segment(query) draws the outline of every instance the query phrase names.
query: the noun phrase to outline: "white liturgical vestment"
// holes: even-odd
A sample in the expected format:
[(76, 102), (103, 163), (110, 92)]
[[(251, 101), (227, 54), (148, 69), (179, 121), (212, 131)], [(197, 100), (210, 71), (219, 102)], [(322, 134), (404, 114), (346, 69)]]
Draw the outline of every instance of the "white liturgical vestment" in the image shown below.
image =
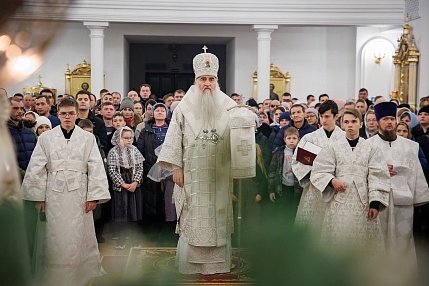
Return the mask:
[(231, 158), (230, 125), (230, 116), (227, 110), (237, 104), (221, 91), (216, 92), (214, 99), (218, 107), (215, 111), (215, 126), (204, 127), (202, 109), (198, 107), (199, 93), (197, 86), (192, 86), (183, 99), (174, 111), (157, 164), (166, 169), (182, 168), (184, 175), (184, 185), (182, 189), (175, 184), (173, 197), (178, 218), (178, 232), (180, 236), (178, 245), (176, 262), (181, 273), (200, 273), (207, 274), (229, 272), (231, 267), (231, 233), (233, 232)]
[[(380, 210), (385, 210), (389, 200), (390, 184), (388, 169), (381, 152), (378, 148), (362, 138), (360, 138), (355, 148), (351, 148), (345, 136), (343, 138), (324, 147), (315, 159), (311, 173), (311, 183), (322, 193), (324, 200), (328, 203), (322, 226), (321, 235), (321, 244), (334, 251), (339, 249), (368, 252), (375, 256), (386, 253), (379, 219), (369, 220), (368, 215), (370, 202), (378, 201)], [(328, 184), (335, 178), (339, 179), (346, 187), (346, 191), (338, 192)]]
[(104, 274), (100, 262), (98, 246), (96, 239), (92, 212), (85, 213), (86, 201), (93, 201), (104, 202), (110, 199), (107, 178), (103, 163), (94, 135), (76, 126), (69, 140), (65, 138), (60, 125), (50, 131), (44, 132), (39, 138), (33, 153), (22, 185), (24, 200), (45, 202), (46, 218), (46, 229), (43, 241), (44, 248), (37, 262), (42, 264), (40, 270), (44, 273), (36, 273), (36, 277), (42, 277), (41, 285), (85, 285), (93, 278)]
[[(323, 201), (321, 192), (311, 184), (310, 177), (312, 166), (306, 165), (296, 160), (296, 157), (298, 148), (296, 148), (293, 156), (292, 165), (292, 169), (300, 184), (303, 188), (303, 192), (300, 200), (295, 221), (295, 226), (301, 227), (310, 228), (314, 236), (314, 239), (319, 240), (320, 232), (326, 209), (326, 203)], [(343, 131), (338, 127), (336, 126), (329, 139), (323, 127), (311, 133), (305, 135), (298, 144), (298, 147), (303, 147), (307, 141), (312, 143), (322, 148), (323, 148), (333, 142), (337, 141), (345, 136)]]
[(390, 177), (391, 187), (389, 202), (389, 206), (387, 211), (380, 213), (380, 219), (381, 225), (385, 239), (387, 253), (392, 259), (402, 261), (406, 265), (415, 267), (417, 262), (413, 234), (413, 219), (414, 207), (429, 202), (429, 190), (418, 157), (419, 144), (415, 142), (398, 136), (395, 141), (385, 141), (379, 135), (375, 135), (368, 140), (381, 149), (384, 157), (387, 164), (393, 165), (393, 171), (398, 172), (395, 176)]

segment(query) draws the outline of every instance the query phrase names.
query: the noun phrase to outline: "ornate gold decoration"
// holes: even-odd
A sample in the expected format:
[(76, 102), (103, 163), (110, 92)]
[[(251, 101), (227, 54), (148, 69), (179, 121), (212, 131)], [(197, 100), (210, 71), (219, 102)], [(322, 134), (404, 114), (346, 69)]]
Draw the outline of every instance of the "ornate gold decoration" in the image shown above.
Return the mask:
[(378, 57), (375, 53), (374, 55), (375, 61), (376, 64), (380, 65), (382, 59), (385, 58), (385, 52), (382, 57), (380, 53), (379, 52)]
[(54, 94), (54, 103), (56, 102), (57, 90), (57, 89), (49, 87), (44, 86), (41, 81), (42, 77), (43, 78), (40, 74), (38, 77), (38, 83), (34, 86), (21, 89), (24, 94), (36, 95), (39, 95), (42, 90), (46, 89), (50, 89)]
[(417, 64), (419, 60), (420, 53), (415, 44), (414, 36), (412, 33), (412, 28), (408, 23), (408, 16), (406, 22), (403, 28), (403, 33), (398, 40), (398, 46), (393, 57), (393, 61), (395, 68), (395, 72), (394, 85), (395, 91), (392, 92), (391, 96), (400, 100), (401, 103), (409, 103), (411, 107), (414, 111), (415, 109), (417, 98)]
[(84, 59), (80, 64), (76, 65), (76, 67), (71, 71), (67, 63), (67, 68), (65, 74), (65, 93), (75, 95), (78, 91), (82, 90), (86, 90), (91, 92), (90, 86), (91, 80), (91, 65)]
[[(282, 100), (281, 98), (282, 94), (286, 92), (290, 92), (291, 77), (289, 72), (284, 73), (276, 66), (272, 63), (271, 62), (270, 69), (270, 84), (274, 84), (275, 90), (274, 88), (274, 93), (279, 94), (279, 98), (280, 102)], [(255, 71), (252, 78), (253, 86), (253, 98), (257, 99), (257, 71)]]

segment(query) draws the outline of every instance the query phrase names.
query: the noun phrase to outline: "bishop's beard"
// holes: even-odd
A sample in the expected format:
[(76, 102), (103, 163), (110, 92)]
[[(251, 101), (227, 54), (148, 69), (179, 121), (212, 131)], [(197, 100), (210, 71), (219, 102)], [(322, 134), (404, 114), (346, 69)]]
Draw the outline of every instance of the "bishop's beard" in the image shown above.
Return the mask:
[(201, 90), (199, 95), (198, 96), (199, 100), (197, 109), (198, 108), (200, 111), (201, 117), (203, 121), (204, 125), (204, 128), (208, 128), (212, 129), (215, 128), (215, 123), (218, 110), (219, 112), (219, 107), (215, 99), (217, 90), (217, 88), (214, 90)]

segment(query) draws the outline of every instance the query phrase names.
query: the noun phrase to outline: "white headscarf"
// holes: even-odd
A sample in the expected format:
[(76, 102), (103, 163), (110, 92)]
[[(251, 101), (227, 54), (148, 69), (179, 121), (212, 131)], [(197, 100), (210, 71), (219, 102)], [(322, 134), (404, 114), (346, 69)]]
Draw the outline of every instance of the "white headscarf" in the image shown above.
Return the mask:
[(128, 147), (124, 147), (124, 142), (122, 136), (123, 131), (128, 131), (131, 133), (131, 137), (134, 138), (134, 133), (130, 127), (126, 126), (116, 130), (112, 137), (111, 143), (115, 146), (115, 151), (117, 152), (116, 161), (116, 166), (123, 167), (127, 169), (132, 168), (134, 169), (137, 164), (141, 164), (145, 160), (141, 153), (136, 147), (132, 145)]

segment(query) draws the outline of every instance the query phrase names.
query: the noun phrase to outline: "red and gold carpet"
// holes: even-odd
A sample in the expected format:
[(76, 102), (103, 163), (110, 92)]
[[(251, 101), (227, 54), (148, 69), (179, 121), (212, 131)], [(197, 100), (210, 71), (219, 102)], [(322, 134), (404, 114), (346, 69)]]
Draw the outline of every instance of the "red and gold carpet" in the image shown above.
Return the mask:
[[(250, 275), (252, 270), (250, 264), (246, 258), (245, 252), (241, 251), (241, 261), (239, 265), (238, 261), (237, 252), (234, 248), (232, 262), (234, 266), (230, 273), (210, 275), (185, 275), (179, 274), (175, 265), (176, 248), (131, 248), (130, 252), (128, 256), (103, 256), (102, 261), (102, 265), (108, 274), (95, 280), (93, 285), (131, 285), (135, 284), (156, 285), (250, 285), (254, 282)], [(240, 268), (240, 274), (238, 278), (238, 265)]]

